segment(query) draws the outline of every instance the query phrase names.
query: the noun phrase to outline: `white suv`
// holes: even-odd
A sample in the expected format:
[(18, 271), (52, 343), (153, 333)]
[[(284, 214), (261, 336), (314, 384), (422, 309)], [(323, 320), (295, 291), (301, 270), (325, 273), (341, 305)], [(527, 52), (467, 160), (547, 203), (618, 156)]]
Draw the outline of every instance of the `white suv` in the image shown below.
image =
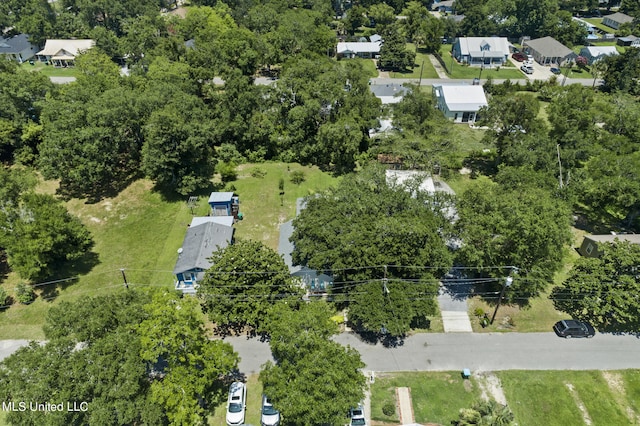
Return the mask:
[(230, 426), (240, 425), (244, 424), (246, 403), (246, 388), (244, 383), (240, 382), (233, 382), (230, 387), (227, 406), (226, 423)]

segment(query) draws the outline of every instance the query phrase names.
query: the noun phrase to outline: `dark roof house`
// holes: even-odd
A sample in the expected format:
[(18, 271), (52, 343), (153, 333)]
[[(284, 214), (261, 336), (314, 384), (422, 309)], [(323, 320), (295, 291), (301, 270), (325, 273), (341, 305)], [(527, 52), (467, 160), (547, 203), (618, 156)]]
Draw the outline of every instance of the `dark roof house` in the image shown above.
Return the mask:
[(572, 61), (577, 55), (569, 48), (551, 37), (547, 36), (542, 38), (525, 41), (522, 48), (534, 57), (535, 60), (542, 65), (548, 65), (553, 64), (562, 65), (567, 62)]
[(0, 55), (5, 56), (20, 63), (27, 61), (33, 57), (38, 50), (36, 46), (30, 43), (26, 34), (20, 34), (7, 38), (0, 38)]
[(633, 17), (620, 12), (617, 12), (610, 15), (605, 16), (602, 21), (602, 24), (610, 27), (617, 30), (622, 24), (629, 23), (633, 22)]
[(586, 235), (578, 251), (582, 256), (589, 257), (598, 257), (602, 254), (598, 249), (598, 245), (602, 243), (612, 243), (616, 241), (625, 242), (629, 242), (633, 244), (640, 244), (640, 234), (604, 234), (602, 235)]

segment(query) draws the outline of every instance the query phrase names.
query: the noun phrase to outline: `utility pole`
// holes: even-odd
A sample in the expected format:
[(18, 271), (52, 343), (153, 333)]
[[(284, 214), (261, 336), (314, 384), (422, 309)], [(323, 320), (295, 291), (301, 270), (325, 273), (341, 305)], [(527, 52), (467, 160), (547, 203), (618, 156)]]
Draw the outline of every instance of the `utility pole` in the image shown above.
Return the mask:
[(125, 269), (123, 268), (120, 269), (123, 279), (124, 283), (124, 287), (127, 289), (129, 288), (127, 280), (125, 273)]
[(501, 303), (502, 300), (507, 287), (510, 287), (513, 281), (513, 277), (509, 275), (506, 279), (502, 289), (495, 309), (491, 319), (490, 324), (493, 324), (495, 318), (499, 307), (500, 307)]
[(561, 161), (559, 148), (559, 144), (557, 144), (557, 154), (559, 166), (559, 184), (561, 190), (563, 187), (563, 175)]

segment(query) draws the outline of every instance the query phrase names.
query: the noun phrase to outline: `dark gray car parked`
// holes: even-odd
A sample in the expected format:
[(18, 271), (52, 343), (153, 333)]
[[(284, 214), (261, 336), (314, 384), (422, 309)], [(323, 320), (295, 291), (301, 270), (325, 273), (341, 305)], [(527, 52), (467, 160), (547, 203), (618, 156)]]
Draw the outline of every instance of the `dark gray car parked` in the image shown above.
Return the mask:
[(554, 331), (558, 336), (566, 338), (579, 337), (585, 337), (590, 338), (595, 335), (595, 329), (588, 323), (570, 319), (558, 321), (553, 327)]

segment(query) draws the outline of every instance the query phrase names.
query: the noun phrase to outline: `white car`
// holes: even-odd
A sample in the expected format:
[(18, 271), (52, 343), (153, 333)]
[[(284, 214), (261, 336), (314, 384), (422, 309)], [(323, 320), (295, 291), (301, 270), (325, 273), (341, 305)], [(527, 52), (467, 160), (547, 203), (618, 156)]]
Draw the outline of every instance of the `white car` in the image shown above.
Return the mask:
[(245, 419), (246, 397), (246, 388), (244, 383), (240, 382), (233, 382), (230, 387), (227, 406), (226, 421), (227, 425), (232, 426), (244, 424)]
[(523, 65), (519, 68), (526, 74), (533, 74), (534, 70), (533, 67), (531, 67)]
[(349, 426), (365, 426), (367, 425), (363, 407), (360, 403), (356, 408), (351, 408), (350, 413), (350, 421)]
[(262, 399), (261, 420), (261, 426), (279, 426), (280, 422), (280, 415), (279, 411), (274, 408), (271, 402), (264, 394)]

